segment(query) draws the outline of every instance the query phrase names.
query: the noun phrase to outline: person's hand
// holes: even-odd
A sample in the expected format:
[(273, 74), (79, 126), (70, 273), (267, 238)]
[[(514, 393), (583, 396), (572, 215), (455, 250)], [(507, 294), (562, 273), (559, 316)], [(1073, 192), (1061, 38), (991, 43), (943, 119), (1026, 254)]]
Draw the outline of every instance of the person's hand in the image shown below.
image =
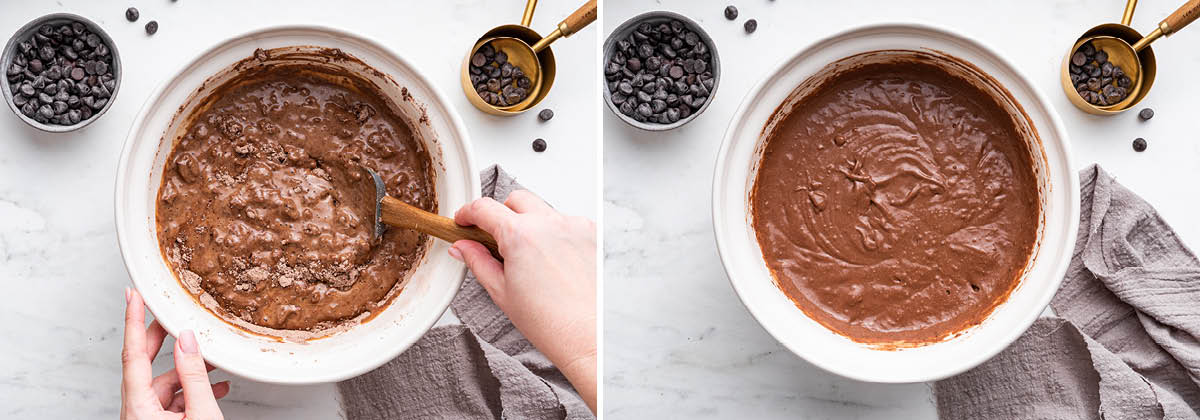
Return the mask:
[(228, 394), (231, 385), (227, 381), (210, 385), (207, 372), (214, 369), (203, 360), (193, 333), (185, 330), (179, 334), (174, 350), (175, 368), (157, 377), (152, 377), (152, 362), (158, 353), (167, 333), (156, 320), (147, 328), (145, 322), (144, 302), (138, 292), (125, 288), (126, 303), (124, 345), (121, 357), (123, 367), (121, 420), (167, 419), (211, 420), (224, 418), (216, 401)]
[(493, 258), (484, 246), (474, 241), (464, 240), (454, 243), (449, 251), (450, 255), (465, 262), (494, 301), (526, 338), (558, 367), (594, 411), (596, 395), (596, 255), (595, 224), (584, 218), (561, 215), (533, 193), (519, 189), (513, 192), (503, 205), (489, 198), (478, 199), (458, 210), (455, 215), (456, 223), (466, 226), (476, 225), (494, 236), (504, 263)]

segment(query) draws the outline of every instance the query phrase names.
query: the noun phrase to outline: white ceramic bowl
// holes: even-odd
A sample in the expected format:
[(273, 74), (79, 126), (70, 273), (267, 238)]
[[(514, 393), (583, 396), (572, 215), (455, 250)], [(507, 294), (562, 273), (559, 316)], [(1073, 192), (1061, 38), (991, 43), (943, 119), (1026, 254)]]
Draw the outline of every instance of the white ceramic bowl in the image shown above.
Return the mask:
[[(716, 164), (713, 189), (713, 218), (719, 252), (731, 282), (738, 296), (761, 325), (788, 349), (820, 368), (857, 380), (886, 383), (903, 383), (936, 380), (956, 374), (982, 363), (1008, 346), (1032, 324), (1053, 297), (1067, 268), (1074, 246), (1079, 213), (1078, 179), (1070, 158), (1068, 136), (1055, 110), (1030, 81), (994, 51), (973, 40), (942, 29), (919, 24), (881, 24), (852, 29), (815, 42), (787, 60), (749, 92), (730, 122)], [(981, 324), (947, 340), (915, 348), (883, 350), (856, 342), (834, 333), (806, 316), (773, 282), (751, 223), (749, 194), (753, 185), (763, 143), (763, 131), (778, 106), (795, 98), (791, 94), (808, 79), (823, 72), (827, 65), (844, 58), (879, 50), (906, 50), (953, 56), (970, 63), (1003, 85), (1028, 115), (1028, 120), (1040, 136), (1041, 147), (1032, 147), (1043, 192), (1042, 214), (1043, 220), (1034, 257), (1014, 292)]]
[[(118, 239), (127, 270), (155, 317), (172, 334), (187, 328), (195, 331), (206, 360), (222, 370), (257, 381), (293, 384), (332, 382), (356, 376), (380, 366), (404, 351), (435, 324), (459, 289), (466, 267), (447, 255), (448, 243), (431, 240), (429, 250), (394, 301), (372, 320), (332, 336), (303, 343), (285, 342), (247, 333), (228, 324), (198, 304), (174, 277), (160, 251), (155, 228), (155, 203), (166, 156), (178, 137), (175, 114), (190, 112), (189, 98), (200, 88), (211, 89), (220, 83), (204, 83), (207, 79), (240, 60), (252, 56), (256, 48), (268, 49), (289, 46), (317, 46), (341, 49), (382, 73), (377, 74), (350, 66), (350, 70), (379, 85), (410, 121), (417, 121), (424, 112), (429, 123), (416, 123), (413, 133), (425, 143), (434, 161), (439, 212), (445, 216), (479, 195), (480, 184), (464, 124), (445, 96), (409, 63), (379, 43), (341, 30), (314, 26), (289, 26), (264, 29), (232, 38), (199, 55), (153, 92), (132, 125), (121, 156), (116, 180), (115, 209)], [(411, 93), (412, 100), (402, 98), (401, 87)]]

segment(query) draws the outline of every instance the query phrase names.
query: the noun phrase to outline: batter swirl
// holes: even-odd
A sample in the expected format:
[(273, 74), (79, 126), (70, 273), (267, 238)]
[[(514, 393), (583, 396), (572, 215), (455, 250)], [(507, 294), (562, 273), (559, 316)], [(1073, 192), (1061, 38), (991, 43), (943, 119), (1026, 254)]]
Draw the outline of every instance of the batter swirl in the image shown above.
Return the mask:
[(980, 322), (1012, 291), (1033, 251), (1039, 219), (1038, 191), (1029, 148), (1009, 113), (987, 92), (937, 66), (919, 61), (865, 64), (832, 77), (794, 106), (768, 137), (752, 195), (753, 224), (766, 261), (778, 285), (806, 314), (839, 334), (864, 343), (931, 343)]
[(183, 136), (167, 158), (156, 216), (161, 249), (184, 285), (215, 313), (246, 329), (276, 335), (282, 330), (320, 333), (372, 313), (387, 305), (424, 254), (429, 238), (412, 231), (391, 228), (378, 244), (371, 241), (373, 200), (355, 196), (367, 181), (359, 167), (372, 167), (382, 176), (390, 194), (429, 211), (437, 211), (430, 156), (404, 118), (394, 112), (372, 84), (352, 74), (303, 65), (281, 65), (238, 76), (217, 89), (188, 120)]

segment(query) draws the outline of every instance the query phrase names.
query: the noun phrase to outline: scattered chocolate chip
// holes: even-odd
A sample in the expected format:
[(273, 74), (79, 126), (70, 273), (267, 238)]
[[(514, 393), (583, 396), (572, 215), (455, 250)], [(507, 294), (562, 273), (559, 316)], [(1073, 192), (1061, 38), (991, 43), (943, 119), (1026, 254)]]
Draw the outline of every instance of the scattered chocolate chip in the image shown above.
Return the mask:
[(757, 23), (756, 19), (748, 19), (744, 24), (744, 29), (746, 33), (752, 33), (756, 31), (757, 27)]
[(724, 10), (724, 14), (727, 20), (735, 20), (738, 15), (738, 9), (732, 5), (728, 5)]
[(532, 149), (536, 152), (540, 153), (545, 151), (547, 147), (547, 142), (543, 139), (539, 138), (532, 141)]
[(1144, 108), (1139, 112), (1138, 116), (1140, 120), (1145, 121), (1151, 119), (1154, 115), (1154, 111), (1150, 108)]
[(130, 7), (126, 10), (125, 15), (126, 19), (130, 22), (136, 22), (140, 16), (139, 12), (135, 7)]
[(538, 119), (544, 122), (549, 120), (554, 117), (554, 112), (550, 109), (544, 109), (538, 113)]
[(145, 32), (149, 35), (154, 35), (158, 30), (159, 26), (157, 22), (152, 20), (145, 25)]
[(1147, 143), (1145, 139), (1139, 137), (1134, 140), (1132, 144), (1133, 150), (1137, 152), (1141, 152), (1145, 151), (1147, 147)]

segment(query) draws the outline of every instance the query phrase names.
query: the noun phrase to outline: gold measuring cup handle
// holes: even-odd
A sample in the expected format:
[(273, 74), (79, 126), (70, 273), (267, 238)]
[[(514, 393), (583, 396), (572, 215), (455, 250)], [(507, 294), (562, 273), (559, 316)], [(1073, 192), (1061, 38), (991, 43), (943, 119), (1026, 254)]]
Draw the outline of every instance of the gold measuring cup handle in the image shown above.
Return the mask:
[(1128, 0), (1125, 7), (1121, 21), (1121, 25), (1126, 26), (1130, 26), (1133, 16), (1134, 11), (1137, 4), (1137, 0)]
[(561, 37), (568, 37), (595, 21), (597, 17), (597, 0), (590, 0), (583, 5), (560, 23), (556, 29), (551, 33), (537, 42), (532, 48), (535, 53), (539, 53), (557, 39)]
[[(521, 26), (529, 27), (532, 21), (533, 16), (535, 8), (536, 8), (537, 0), (527, 0), (527, 1), (522, 17), (521, 22)], [(1135, 1), (1137, 0), (1130, 0)]]
[(1200, 0), (1190, 0), (1162, 21), (1161, 21), (1156, 29), (1133, 45), (1134, 51), (1140, 51), (1151, 43), (1161, 37), (1171, 35), (1179, 31), (1200, 17)]

